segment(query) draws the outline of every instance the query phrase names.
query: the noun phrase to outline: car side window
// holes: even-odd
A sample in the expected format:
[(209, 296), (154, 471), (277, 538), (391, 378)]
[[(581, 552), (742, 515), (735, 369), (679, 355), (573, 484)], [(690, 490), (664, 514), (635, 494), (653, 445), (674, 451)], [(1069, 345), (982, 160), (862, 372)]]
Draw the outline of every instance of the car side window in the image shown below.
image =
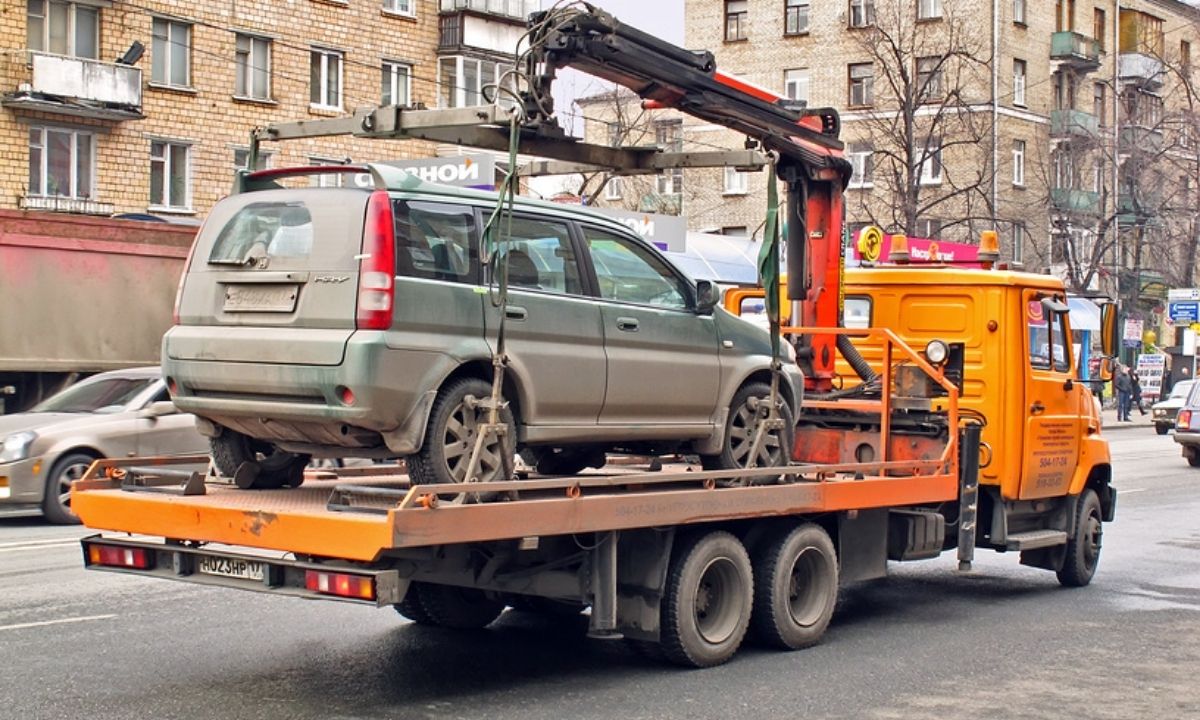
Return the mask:
[(516, 217), (511, 222), (511, 231), (505, 244), (507, 252), (508, 280), (510, 286), (561, 294), (582, 295), (583, 291), (579, 264), (571, 241), (568, 226), (564, 223), (530, 218)]
[(690, 307), (686, 281), (675, 274), (663, 260), (632, 240), (599, 229), (584, 227), (584, 234), (596, 274), (601, 297), (611, 300), (685, 310)]
[(432, 202), (394, 200), (393, 204), (396, 236), (396, 273), (403, 276), (463, 283), (476, 283), (478, 276), (478, 237), (474, 212), (470, 207)]

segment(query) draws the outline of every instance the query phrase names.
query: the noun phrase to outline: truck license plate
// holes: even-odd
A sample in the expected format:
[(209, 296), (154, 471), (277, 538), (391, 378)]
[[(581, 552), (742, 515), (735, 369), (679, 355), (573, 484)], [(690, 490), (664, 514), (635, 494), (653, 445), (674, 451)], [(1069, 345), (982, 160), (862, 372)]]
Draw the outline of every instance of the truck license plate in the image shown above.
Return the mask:
[(229, 312), (292, 312), (295, 308), (298, 286), (294, 284), (230, 284), (225, 286), (224, 311)]
[(219, 576), (259, 581), (264, 580), (264, 563), (235, 558), (227, 558), (200, 556), (198, 568), (201, 573)]

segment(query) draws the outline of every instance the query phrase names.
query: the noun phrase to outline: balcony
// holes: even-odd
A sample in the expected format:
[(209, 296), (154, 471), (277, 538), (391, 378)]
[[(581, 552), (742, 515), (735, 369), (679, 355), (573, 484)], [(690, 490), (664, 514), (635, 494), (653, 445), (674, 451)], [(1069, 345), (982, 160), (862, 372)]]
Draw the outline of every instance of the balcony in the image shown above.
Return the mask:
[(1164, 63), (1158, 58), (1147, 54), (1132, 52), (1122, 52), (1119, 57), (1118, 66), (1118, 72), (1119, 80), (1123, 83), (1131, 83), (1147, 89), (1157, 89), (1162, 87), (1165, 77)]
[(1099, 196), (1098, 192), (1087, 191), (1071, 188), (1051, 188), (1051, 205), (1055, 211), (1064, 213), (1081, 214), (1093, 214), (1098, 210)]
[(1161, 127), (1147, 127), (1139, 125), (1122, 125), (1119, 134), (1119, 150), (1123, 153), (1159, 153), (1165, 148), (1164, 134)]
[(1071, 31), (1062, 31), (1051, 34), (1051, 60), (1058, 61), (1078, 71), (1088, 72), (1099, 67), (1101, 52), (1100, 43), (1079, 33)]
[(537, 10), (537, 2), (528, 0), (440, 0), (438, 21), (439, 25), (438, 55), (484, 53), (496, 57), (512, 57), (525, 32), (525, 14)]
[(476, 12), (508, 17), (518, 20), (523, 24), (529, 15), (539, 9), (538, 0), (440, 0), (439, 7), (439, 13), (452, 13), (462, 10), (468, 10)]
[(1051, 138), (1095, 138), (1098, 133), (1098, 117), (1089, 113), (1071, 109), (1073, 110), (1052, 110), (1051, 115)]
[(132, 66), (30, 51), (16, 57), (28, 57), (28, 62), (23, 64), (24, 72), (18, 72), (19, 83), (15, 91), (4, 95), (0, 104), (11, 109), (35, 111), (110, 121), (134, 120), (144, 118), (141, 111), (142, 99), (141, 70)]
[(1164, 200), (1161, 190), (1155, 189), (1137, 189), (1131, 192), (1124, 189), (1118, 196), (1117, 200), (1118, 224), (1124, 227), (1138, 225), (1145, 226), (1156, 226), (1161, 224), (1160, 212), (1163, 208)]

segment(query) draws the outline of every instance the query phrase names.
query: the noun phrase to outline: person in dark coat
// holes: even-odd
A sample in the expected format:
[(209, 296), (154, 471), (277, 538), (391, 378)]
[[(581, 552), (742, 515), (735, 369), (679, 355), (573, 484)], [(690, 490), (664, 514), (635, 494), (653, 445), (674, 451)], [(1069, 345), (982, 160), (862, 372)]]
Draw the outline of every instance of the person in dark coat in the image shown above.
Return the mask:
[(1143, 406), (1142, 397), (1142, 389), (1140, 384), (1140, 380), (1136, 372), (1130, 372), (1132, 387), (1132, 402), (1142, 416), (1146, 415), (1146, 411)]
[(1118, 421), (1130, 421), (1129, 415), (1131, 409), (1133, 393), (1133, 382), (1131, 378), (1130, 368), (1127, 366), (1119, 366), (1114, 382), (1114, 387), (1117, 395), (1118, 403)]

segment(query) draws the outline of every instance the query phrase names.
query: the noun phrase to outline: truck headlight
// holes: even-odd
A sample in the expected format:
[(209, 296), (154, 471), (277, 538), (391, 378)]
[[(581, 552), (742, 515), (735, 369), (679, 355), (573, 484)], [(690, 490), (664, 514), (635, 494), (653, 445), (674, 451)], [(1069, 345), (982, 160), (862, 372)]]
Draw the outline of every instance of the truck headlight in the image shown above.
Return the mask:
[(948, 356), (949, 349), (946, 343), (940, 340), (935, 340), (930, 341), (925, 348), (925, 355), (929, 362), (934, 365), (939, 365), (945, 362)]
[(33, 431), (24, 431), (7, 436), (0, 447), (0, 463), (12, 462), (28, 458), (30, 447), (37, 436)]

